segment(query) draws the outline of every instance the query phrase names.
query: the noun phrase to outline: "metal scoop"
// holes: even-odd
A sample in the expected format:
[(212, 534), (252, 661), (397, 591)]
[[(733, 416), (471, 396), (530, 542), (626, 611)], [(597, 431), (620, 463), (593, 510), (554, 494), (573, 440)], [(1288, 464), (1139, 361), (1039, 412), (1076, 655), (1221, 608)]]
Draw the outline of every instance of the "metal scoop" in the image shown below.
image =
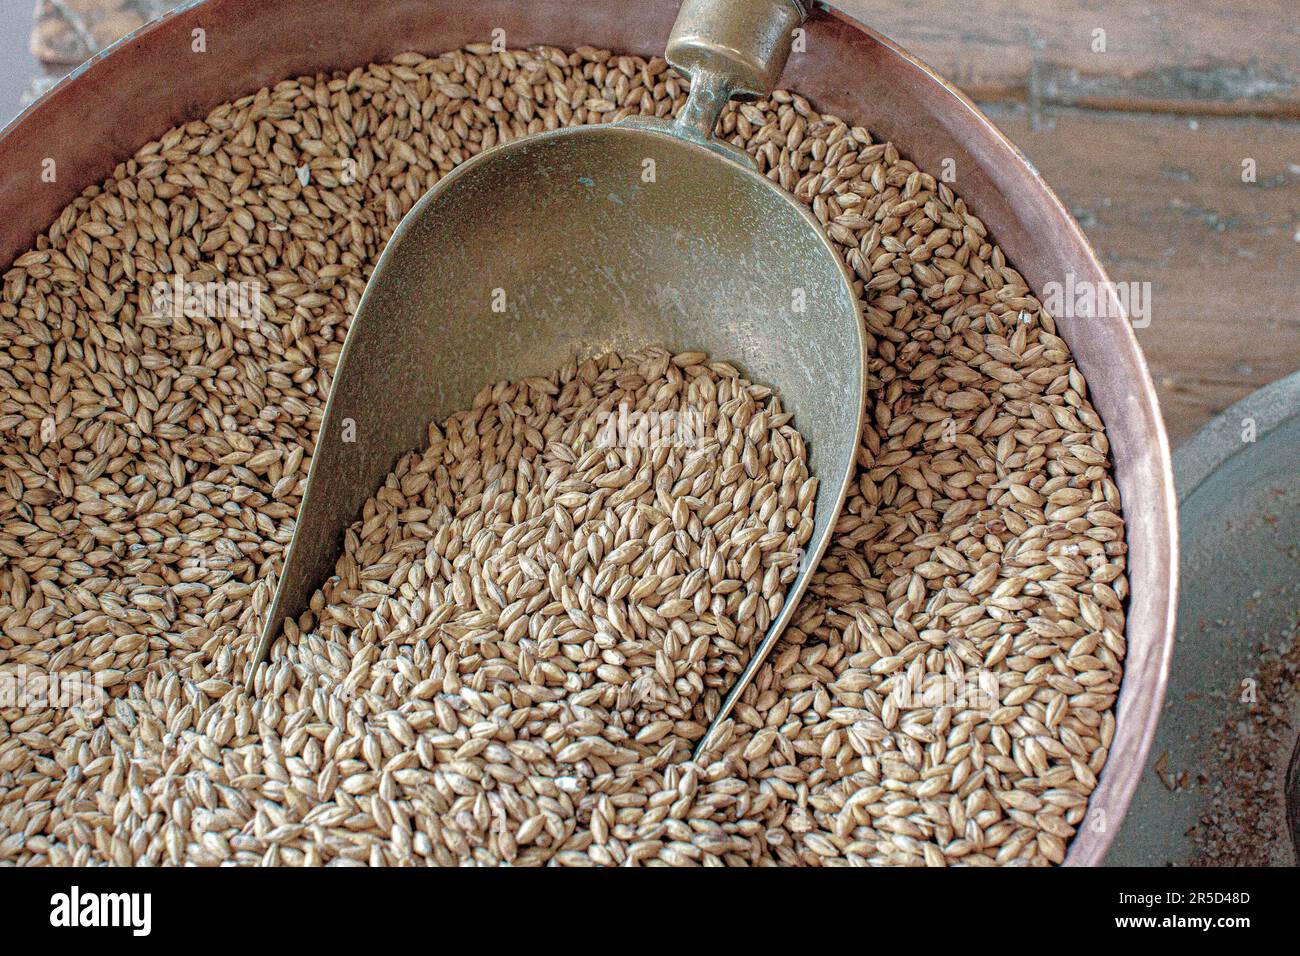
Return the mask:
[(654, 344), (676, 351), (698, 350), (739, 367), (749, 380), (774, 386), (808, 444), (812, 474), (819, 479), (813, 534), (786, 601), (726, 698), (704, 742), (729, 713), (791, 617), (829, 540), (851, 479), (862, 421), (865, 377), (861, 317), (848, 275), (815, 219), (799, 202), (760, 175), (748, 155), (712, 137), (719, 115), (732, 95), (757, 97), (772, 89), (790, 52), (792, 32), (807, 12), (804, 0), (685, 0), (670, 37), (666, 59), (692, 79), (689, 100), (676, 122), (632, 118), (619, 124), (563, 129), (502, 144), (460, 165), (423, 196), (396, 229), (373, 273), (346, 338), (316, 446), (298, 522), (252, 666), (264, 660), (286, 617), (297, 618), (334, 569), (344, 533), (400, 456), (426, 444), (428, 425), (466, 407), (485, 383), (551, 373), (578, 354), (637, 350)]

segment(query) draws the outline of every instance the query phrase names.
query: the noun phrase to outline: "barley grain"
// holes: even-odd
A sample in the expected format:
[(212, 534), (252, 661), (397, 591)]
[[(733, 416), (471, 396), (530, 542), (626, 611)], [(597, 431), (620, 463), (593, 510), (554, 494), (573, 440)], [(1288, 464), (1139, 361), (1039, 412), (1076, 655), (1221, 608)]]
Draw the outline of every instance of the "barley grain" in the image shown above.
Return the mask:
[[(267, 606), (276, 565), (287, 541), (344, 334), (374, 261), (403, 213), (442, 174), (493, 143), (554, 127), (679, 110), (687, 87), (664, 63), (594, 49), (493, 52), (485, 47), (285, 81), (225, 105), (147, 145), (76, 199), (3, 276), (0, 321), (0, 670), (95, 674), (112, 698), (102, 714), (73, 707), (0, 708), (0, 863), (347, 864), (417, 861), (537, 864), (1039, 864), (1059, 862), (1084, 813), (1111, 741), (1124, 646), (1125, 543), (1105, 432), (1053, 320), (959, 196), (883, 143), (788, 91), (726, 110), (720, 132), (754, 156), (765, 175), (809, 205), (852, 270), (868, 333), (870, 389), (857, 475), (832, 545), (790, 627), (705, 767), (679, 764), (683, 742), (700, 733), (720, 677), (767, 612), (774, 547), (744, 537), (724, 513), (628, 494), (636, 472), (554, 491), (555, 539), (475, 527), (458, 551), (431, 512), (396, 508), (390, 496), (440, 487), (385, 487), (346, 545), (339, 580), (313, 603), (313, 628), (290, 627), (249, 697), (232, 683), (244, 635)], [(262, 322), (148, 315), (146, 296), (156, 279), (260, 282)], [(736, 552), (693, 580), (674, 544), (699, 524)], [(598, 644), (608, 632), (666, 635), (654, 654)], [(622, 702), (620, 734), (600, 718), (607, 694), (630, 683), (642, 697)], [(490, 513), (515, 520), (516, 488), (493, 488)], [(543, 564), (535, 549), (575, 535), (565, 561)], [(404, 534), (441, 557), (428, 568), (400, 543)], [(734, 603), (709, 634), (695, 633), (716, 602)], [(805, 500), (800, 488), (773, 480), (779, 507)], [(618, 518), (575, 537), (588, 509)], [(758, 593), (744, 592), (746, 554), (750, 571), (766, 568)], [(681, 354), (672, 364), (685, 379), (705, 358)], [(708, 463), (684, 457), (681, 474), (699, 476)], [(476, 415), (509, 417), (497, 396)], [(965, 692), (992, 678), (992, 701)], [(573, 474), (598, 461), (555, 460)], [(635, 523), (648, 543), (624, 551)], [(471, 448), (481, 435), (443, 436)]]

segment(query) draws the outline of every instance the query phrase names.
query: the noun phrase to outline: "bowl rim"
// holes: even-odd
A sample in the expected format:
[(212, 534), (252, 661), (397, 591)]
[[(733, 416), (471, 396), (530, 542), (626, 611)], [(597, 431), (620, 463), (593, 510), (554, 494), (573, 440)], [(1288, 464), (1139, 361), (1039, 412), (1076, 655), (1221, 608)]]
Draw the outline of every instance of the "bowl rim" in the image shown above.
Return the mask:
[[(1148, 447), (1127, 466), (1139, 472), (1157, 506), (1148, 560), (1163, 565), (1165, 588), (1152, 612), (1151, 645), (1144, 674), (1146, 698), (1125, 700), (1123, 683), (1115, 706), (1117, 717), (1126, 708), (1134, 708), (1139, 722), (1135, 748), (1126, 752), (1122, 762), (1114, 761), (1116, 737), (1089, 803), (1088, 812), (1069, 842), (1065, 865), (1099, 865), (1119, 829), (1118, 823), (1093, 820), (1089, 840), (1079, 841), (1093, 814), (1093, 798), (1103, 792), (1118, 819), (1123, 819), (1143, 772), (1160, 717), (1174, 647), (1179, 580), (1177, 506), (1172, 457), (1155, 387), (1133, 328), (1118, 302), (1115, 306), (1120, 312), (1115, 344), (1134, 373), (1135, 412), (1150, 411)], [(835, 4), (818, 0), (808, 21), (827, 16), (856, 31), (941, 93), (958, 114), (973, 122), (984, 143), (1009, 156), (1028, 174), (1020, 186), (1032, 189), (1055, 220), (1063, 226), (1073, 252), (1092, 273), (1109, 284), (1109, 277), (1076, 219), (1020, 148), (969, 98), (924, 61)], [(129, 46), (191, 15), (197, 8), (230, 4), (236, 0), (187, 0), (122, 37), (70, 71), (0, 129), (0, 151), (16, 131), (84, 80), (90, 81), (104, 62)], [(1130, 680), (1129, 661), (1126, 657), (1123, 681)], [(1125, 637), (1129, 635), (1131, 620), (1126, 620)], [(1126, 541), (1131, 541), (1131, 529), (1126, 528)]]

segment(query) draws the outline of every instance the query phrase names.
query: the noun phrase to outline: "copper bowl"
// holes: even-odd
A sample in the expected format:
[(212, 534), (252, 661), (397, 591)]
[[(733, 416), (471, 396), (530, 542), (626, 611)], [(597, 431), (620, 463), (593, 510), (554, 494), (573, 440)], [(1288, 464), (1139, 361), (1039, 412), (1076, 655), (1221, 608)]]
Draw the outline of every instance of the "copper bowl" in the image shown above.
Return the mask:
[[(71, 74), (0, 132), (0, 262), (7, 267), (84, 187), (109, 177), (115, 165), (171, 127), (204, 116), (212, 107), (290, 76), (354, 67), (413, 49), (436, 52), (483, 40), (502, 27), (510, 46), (594, 44), (643, 55), (660, 55), (677, 11), (677, 0), (527, 0), (396, 0), (378, 6), (371, 0), (203, 0), (181, 8), (131, 34)], [(792, 57), (781, 84), (807, 95), (821, 110), (842, 116), (893, 142), (922, 168), (938, 170), (947, 157), (957, 161), (958, 190), (1034, 289), (1050, 281), (1106, 283), (1107, 277), (1075, 220), (1022, 154), (968, 99), (917, 59), (840, 11), (819, 7), (807, 22), (807, 52)], [(1117, 707), (1117, 729), (1107, 762), (1066, 864), (1099, 864), (1123, 818), (1147, 755), (1163, 699), (1173, 639), (1177, 584), (1175, 497), (1166, 435), (1146, 363), (1127, 320), (1113, 316), (1061, 318), (1058, 324), (1091, 388), (1093, 402), (1106, 424), (1126, 516), (1131, 594), (1128, 610), (1126, 670)], [(207, 53), (191, 53), (192, 30), (205, 29)], [(42, 182), (43, 159), (57, 161), (57, 182)]]

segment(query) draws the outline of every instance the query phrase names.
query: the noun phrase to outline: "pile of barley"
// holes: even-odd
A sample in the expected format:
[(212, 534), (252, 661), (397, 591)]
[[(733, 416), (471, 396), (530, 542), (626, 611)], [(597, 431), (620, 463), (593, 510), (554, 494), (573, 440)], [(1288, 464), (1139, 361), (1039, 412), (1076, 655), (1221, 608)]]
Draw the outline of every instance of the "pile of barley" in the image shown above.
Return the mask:
[[(722, 621), (759, 624), (788, 568), (757, 539), (762, 576), (723, 564), (718, 577), (748, 591), (719, 592), (710, 556), (708, 610), (687, 582), (706, 549), (653, 492), (649, 513), (603, 495), (581, 550), (543, 530), (544, 553), (571, 555), (544, 569), (525, 543), (531, 515), (518, 503), (523, 465), (505, 454), (546, 390), (500, 386), (432, 445), (380, 492), (346, 544), (339, 581), (313, 604), (320, 626), (282, 638), (252, 697), (231, 685), (238, 657), (287, 539), (346, 325), (385, 239), (416, 198), (457, 162), (498, 141), (548, 128), (679, 109), (686, 89), (663, 63), (592, 50), (495, 53), (481, 48), (280, 83), (164, 135), (83, 194), (5, 275), (0, 308), (0, 675), (88, 671), (114, 695), (106, 710), (0, 706), (0, 863), (495, 861), (838, 864), (1059, 863), (1107, 756), (1123, 655), (1124, 530), (1101, 423), (1052, 320), (959, 197), (867, 134), (785, 92), (727, 111), (722, 131), (818, 215), (857, 278), (870, 342), (870, 397), (857, 474), (832, 546), (786, 636), (738, 709), (730, 736), (698, 767), (682, 751), (746, 651)], [(207, 318), (151, 318), (140, 305), (154, 280), (180, 274), (190, 281), (260, 280), (270, 326)], [(776, 460), (786, 424), (772, 404), (717, 366), (685, 365), (663, 375), (706, 380), (765, 420)], [(557, 474), (640, 474), (658, 450), (568, 461), (524, 439)], [(605, 631), (591, 609), (670, 554), (674, 569)], [(496, 427), (497, 457), (458, 473), (437, 463)], [(600, 566), (636, 533), (651, 541), (661, 512), (674, 526), (620, 573)], [(609, 365), (566, 370), (575, 379), (631, 389)], [(948, 693), (993, 676), (997, 700)], [(491, 467), (514, 477), (489, 493)], [(758, 481), (732, 504), (763, 500)], [(658, 591), (680, 573), (675, 598)], [(456, 559), (438, 549), (469, 541)]]
[[(811, 532), (816, 480), (809, 477), (804, 443), (769, 389), (746, 382), (726, 364), (705, 365), (703, 353), (652, 352), (572, 363), (553, 377), (487, 387), (470, 410), (431, 430), (428, 450), (404, 458), (349, 533), (335, 574), (298, 626), (292, 624), (255, 681), (259, 705), (298, 720), (324, 746), (307, 759), (304, 823), (339, 821), (336, 797), (386, 800), (371, 826), (400, 858), (414, 855), (449, 865), (469, 855), (486, 862), (545, 862), (580, 832), (599, 863), (645, 858), (650, 844), (619, 827), (624, 853), (610, 847), (616, 805), (643, 809), (666, 789), (663, 768), (685, 760), (780, 606)], [(698, 421), (697, 431), (649, 443), (601, 427), (622, 409), (639, 416), (686, 415)], [(267, 735), (215, 731), (237, 760), (256, 759)], [(231, 690), (210, 717), (214, 728), (236, 726), (240, 694)], [(329, 833), (318, 849), (346, 857), (357, 848), (348, 835)], [(350, 749), (342, 735), (330, 747), (327, 734), (358, 720), (360, 736)], [(243, 673), (244, 659), (226, 654), (224, 677)], [(243, 817), (225, 827), (232, 845), (239, 844)]]

